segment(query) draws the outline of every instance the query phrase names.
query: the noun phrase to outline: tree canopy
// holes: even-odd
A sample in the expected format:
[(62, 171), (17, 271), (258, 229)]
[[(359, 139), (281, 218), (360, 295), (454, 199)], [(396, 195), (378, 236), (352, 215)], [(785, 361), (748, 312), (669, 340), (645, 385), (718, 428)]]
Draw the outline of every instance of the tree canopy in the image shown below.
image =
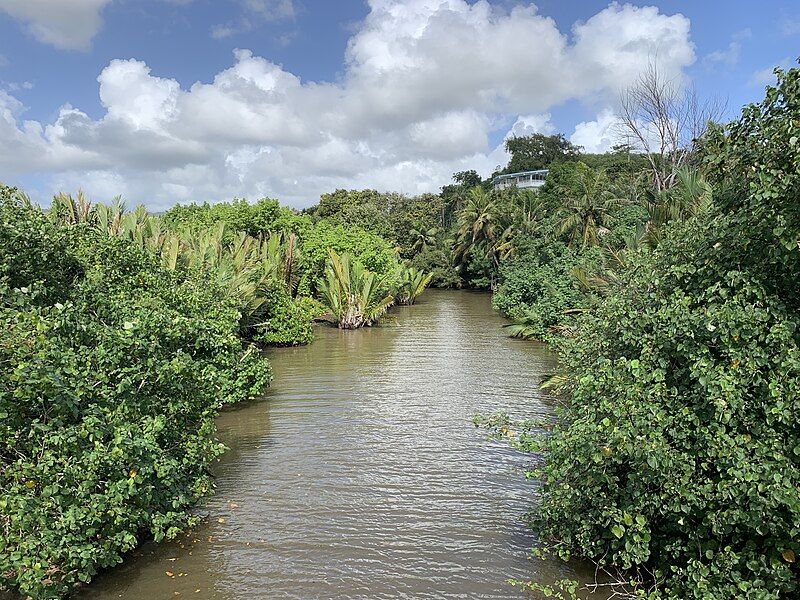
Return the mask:
[(537, 133), (531, 135), (508, 138), (505, 142), (505, 148), (512, 155), (507, 167), (501, 172), (508, 173), (549, 168), (552, 163), (569, 159), (580, 155), (581, 148), (573, 144), (561, 134), (548, 135)]

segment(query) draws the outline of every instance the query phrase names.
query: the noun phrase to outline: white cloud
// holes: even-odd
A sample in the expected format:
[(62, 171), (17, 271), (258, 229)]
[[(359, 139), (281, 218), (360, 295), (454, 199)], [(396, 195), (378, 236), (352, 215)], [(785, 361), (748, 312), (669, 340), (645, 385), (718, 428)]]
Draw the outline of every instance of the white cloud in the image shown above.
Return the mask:
[(7, 88), (9, 91), (13, 91), (30, 90), (34, 88), (34, 84), (29, 81), (25, 81), (21, 82), (11, 82), (7, 84)]
[(134, 60), (112, 60), (110, 64), (103, 70), (98, 78), (100, 85), (100, 100), (107, 111), (107, 119), (125, 121), (134, 129), (149, 129), (158, 130), (175, 116), (180, 85), (174, 80), (155, 77), (150, 74), (150, 70), (145, 63)]
[(775, 84), (776, 80), (774, 70), (777, 66), (783, 69), (789, 69), (792, 65), (793, 62), (791, 58), (786, 57), (774, 64), (757, 71), (751, 76), (750, 85), (762, 87), (769, 85)]
[(60, 49), (85, 51), (89, 49), (91, 41), (102, 25), (101, 11), (112, 0), (0, 0), (0, 10), (25, 24), (28, 31), (40, 42), (52, 45)]
[(550, 121), (551, 117), (550, 113), (540, 113), (542, 114), (520, 115), (512, 126), (506, 137), (513, 136), (521, 137), (538, 133), (549, 135), (556, 133), (556, 129), (553, 123)]
[(574, 144), (582, 147), (586, 153), (601, 153), (609, 151), (613, 146), (620, 143), (621, 127), (620, 119), (610, 107), (602, 110), (593, 121), (580, 122), (575, 127), (574, 133), (570, 137), (570, 141)]
[[(105, 114), (96, 120), (78, 109), (66, 105), (52, 124), (21, 121), (22, 106), (10, 96), (0, 97), (0, 136), (12, 142), (0, 147), (0, 172), (16, 176), (31, 172), (52, 173), (52, 187), (83, 188), (107, 200), (115, 185), (133, 201), (144, 201), (156, 208), (180, 200), (216, 200), (238, 196), (272, 195), (295, 205), (311, 205), (320, 193), (338, 187), (368, 186), (409, 192), (436, 191), (456, 171), (475, 167), (485, 176), (508, 159), (502, 146), (490, 147), (497, 134), (554, 133), (548, 109), (568, 100), (610, 104), (621, 87), (630, 84), (653, 57), (666, 77), (679, 77), (695, 57), (687, 19), (680, 15), (666, 16), (656, 9), (614, 4), (573, 28), (571, 39), (531, 4), (504, 11), (483, 1), (470, 4), (462, 0), (371, 0), (371, 11), (348, 42), (343, 75), (335, 82), (310, 82), (247, 50), (236, 50), (232, 66), (216, 74), (213, 80), (183, 88), (173, 79), (153, 72), (138, 60), (112, 60), (98, 77)], [(583, 123), (574, 135), (587, 147), (590, 132), (600, 136), (594, 147), (606, 147), (603, 112), (595, 123)]]
[(731, 41), (725, 50), (718, 50), (710, 53), (703, 58), (703, 63), (709, 68), (720, 63), (730, 67), (734, 66), (738, 63), (741, 51), (742, 41), (751, 37), (753, 32), (747, 28), (734, 34)]

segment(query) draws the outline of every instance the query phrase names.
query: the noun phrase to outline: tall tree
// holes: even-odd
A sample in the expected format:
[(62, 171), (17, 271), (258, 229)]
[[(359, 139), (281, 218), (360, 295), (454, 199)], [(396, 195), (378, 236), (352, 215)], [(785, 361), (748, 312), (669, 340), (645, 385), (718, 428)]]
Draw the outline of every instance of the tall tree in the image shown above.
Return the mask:
[(487, 243), (492, 244), (495, 240), (496, 206), (491, 194), (480, 187), (475, 187), (469, 191), (464, 209), (460, 212), (458, 220), (457, 245), (455, 252), (456, 260), (461, 261), (468, 255), (473, 248)]
[(558, 212), (559, 220), (558, 227), (560, 234), (568, 234), (571, 246), (579, 244), (584, 247), (597, 245), (602, 234), (608, 231), (607, 227), (609, 214), (623, 202), (614, 192), (604, 171), (592, 169), (582, 163), (577, 163), (575, 175), (570, 186), (564, 188), (564, 203)]
[(512, 155), (508, 165), (504, 171), (508, 173), (548, 168), (551, 163), (565, 160), (580, 155), (581, 148), (572, 144), (561, 134), (549, 136), (537, 133), (528, 136), (508, 138), (505, 142), (506, 150)]
[(662, 192), (677, 184), (679, 171), (689, 164), (698, 142), (705, 134), (709, 123), (721, 115), (723, 106), (714, 101), (701, 102), (692, 88), (683, 88), (680, 83), (666, 78), (652, 62), (635, 83), (623, 91), (620, 100), (621, 133), (634, 148), (644, 154), (648, 161), (655, 191)]
[(482, 185), (482, 177), (474, 170), (468, 170), (457, 172), (453, 175), (452, 179), (462, 186), (470, 189), (474, 187)]

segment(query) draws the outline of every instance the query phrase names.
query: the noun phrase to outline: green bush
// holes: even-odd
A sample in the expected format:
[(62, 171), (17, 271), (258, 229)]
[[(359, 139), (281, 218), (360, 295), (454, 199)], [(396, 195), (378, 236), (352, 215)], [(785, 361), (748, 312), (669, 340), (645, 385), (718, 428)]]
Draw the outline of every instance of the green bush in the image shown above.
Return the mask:
[(299, 294), (309, 295), (316, 290), (317, 281), (323, 276), (329, 255), (328, 250), (332, 249), (339, 254), (349, 254), (366, 268), (380, 276), (393, 276), (397, 270), (398, 262), (396, 250), (389, 242), (377, 235), (356, 227), (346, 227), (332, 224), (324, 219), (307, 230), (301, 238), (298, 271), (302, 276), (298, 289)]
[(116, 564), (146, 536), (171, 537), (192, 521), (189, 508), (213, 487), (205, 468), (223, 449), (213, 440), (215, 415), (222, 404), (256, 396), (272, 377), (267, 363), (252, 349), (244, 348), (237, 335), (239, 311), (211, 284), (161, 269), (154, 257), (127, 242), (78, 226), (67, 230), (48, 223), (40, 211), (7, 197), (0, 206), (0, 517), (0, 584), (36, 598), (64, 596), (75, 582), (90, 580), (99, 570)]
[(315, 216), (326, 220), (335, 225), (341, 225), (347, 227), (357, 227), (388, 239), (392, 238), (393, 230), (388, 218), (391, 201), (400, 196), (396, 194), (382, 194), (374, 190), (348, 190), (340, 189), (331, 193), (321, 195), (319, 205), (312, 211)]
[(655, 250), (629, 251), (626, 265), (595, 309), (579, 319), (570, 336), (559, 341), (563, 379), (561, 416), (548, 437), (535, 429), (518, 437), (521, 447), (545, 453), (546, 461), (539, 473), (545, 482), (537, 524), (546, 547), (564, 557), (577, 555), (590, 558), (630, 583), (623, 591), (640, 597), (687, 599), (773, 599), (798, 597), (800, 541), (800, 320), (800, 171), (800, 69), (778, 74), (778, 84), (761, 104), (747, 107), (738, 123), (714, 128), (704, 143), (705, 160), (716, 185), (713, 204), (688, 222), (667, 224)]
[(452, 263), (452, 253), (448, 250), (442, 248), (430, 247), (426, 247), (411, 258), (410, 265), (420, 271), (433, 274), (431, 284), (433, 287), (446, 288), (457, 288), (461, 287), (461, 278), (456, 267)]
[(231, 202), (223, 202), (212, 205), (206, 204), (175, 205), (160, 218), (171, 231), (202, 231), (210, 229), (218, 223), (225, 223), (231, 234), (235, 232), (244, 232), (256, 238), (270, 232), (300, 233), (310, 226), (311, 221), (310, 217), (297, 214), (287, 208), (280, 206), (277, 200), (265, 198), (251, 204), (243, 199), (236, 199)]
[(83, 275), (83, 267), (77, 258), (69, 254), (70, 232), (65, 229), (54, 230), (44, 217), (26, 209), (30, 218), (16, 218), (6, 217), (29, 206), (27, 199), (16, 189), (0, 185), (0, 204), (4, 217), (3, 226), (0, 230), (0, 281), (10, 288), (26, 288), (31, 293), (28, 297), (31, 303), (38, 305), (47, 305), (63, 300), (75, 279)]
[(520, 242), (517, 256), (503, 263), (500, 270), (501, 283), (493, 297), (493, 307), (509, 318), (524, 322), (529, 331), (527, 336), (542, 339), (547, 336), (550, 329), (559, 325), (567, 319), (566, 310), (582, 307), (584, 295), (578, 288), (572, 276), (572, 270), (579, 265), (587, 265), (590, 256), (595, 259), (598, 254), (597, 248), (584, 251), (582, 255), (558, 241), (551, 241), (544, 238), (534, 238)]
[(494, 281), (496, 281), (497, 271), (497, 267), (493, 261), (485, 254), (485, 245), (481, 245), (473, 248), (464, 256), (459, 267), (459, 275), (464, 287), (477, 290), (490, 290)]
[(307, 296), (303, 296), (293, 299), (283, 284), (273, 283), (265, 293), (267, 307), (264, 324), (258, 328), (258, 332), (254, 337), (255, 341), (278, 346), (309, 344), (314, 338), (312, 322), (314, 318), (324, 312), (318, 302)]
[(563, 418), (546, 444), (548, 461), (543, 472), (546, 491), (542, 505), (541, 530), (566, 557), (571, 551), (621, 570), (652, 568), (663, 596), (678, 598), (777, 598), (796, 589), (795, 554), (800, 552), (799, 435), (796, 425), (800, 404), (800, 318), (749, 274), (725, 268), (716, 234), (721, 218), (708, 223), (695, 223), (663, 240), (654, 254), (635, 257), (622, 285), (594, 313), (582, 319), (573, 336), (561, 341), (561, 359), (570, 379)]

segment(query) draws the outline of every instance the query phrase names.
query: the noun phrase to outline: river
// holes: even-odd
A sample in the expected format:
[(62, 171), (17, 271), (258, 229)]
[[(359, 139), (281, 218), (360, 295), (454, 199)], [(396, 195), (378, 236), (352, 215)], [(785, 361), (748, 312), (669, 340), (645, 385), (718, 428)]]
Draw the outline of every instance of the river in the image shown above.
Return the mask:
[(507, 338), (501, 328), (505, 321), (492, 311), (488, 294), (428, 291), (416, 306), (394, 309), (380, 326), (354, 332), (320, 326), (315, 343), (306, 347), (269, 350), (276, 380), (263, 399), (228, 409), (218, 418), (219, 438), (231, 449), (213, 466), (218, 492), (199, 508), (208, 517), (204, 524), (174, 542), (144, 545), (121, 566), (100, 576), (80, 594), (80, 598), (154, 600), (177, 597), (229, 600), (268, 598), (519, 598), (521, 593), (505, 582), (510, 577), (546, 581), (575, 575), (569, 565), (530, 558), (534, 537), (524, 520), (534, 504), (539, 483), (523, 478), (529, 457), (490, 440), (470, 423), (474, 414), (504, 410), (519, 416), (545, 415), (552, 410), (536, 384), (553, 365), (553, 355), (543, 346)]

